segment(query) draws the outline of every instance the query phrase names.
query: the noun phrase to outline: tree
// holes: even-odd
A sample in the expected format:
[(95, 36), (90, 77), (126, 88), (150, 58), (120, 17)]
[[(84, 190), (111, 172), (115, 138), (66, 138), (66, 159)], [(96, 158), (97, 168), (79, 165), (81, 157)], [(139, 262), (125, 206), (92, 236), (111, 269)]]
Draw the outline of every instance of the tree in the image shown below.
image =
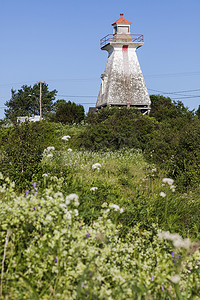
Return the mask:
[(53, 107), (54, 112), (49, 115), (49, 120), (55, 122), (60, 122), (64, 124), (68, 124), (79, 123), (83, 120), (85, 116), (84, 113), (84, 108), (82, 105), (78, 105), (73, 102), (69, 101), (67, 102), (64, 100), (57, 100), (54, 104), (54, 109)]
[(193, 112), (189, 111), (187, 107), (185, 107), (183, 103), (180, 101), (172, 101), (171, 98), (162, 96), (163, 95), (152, 95), (150, 96), (151, 102), (151, 109), (150, 116), (154, 117), (159, 121), (167, 120), (168, 119), (180, 117), (185, 115), (189, 115), (192, 116), (193, 114)]
[[(14, 122), (18, 116), (28, 116), (39, 115), (40, 113), (40, 88), (39, 84), (40, 83), (36, 84), (32, 87), (30, 86), (24, 85), (17, 91), (12, 89), (11, 92), (11, 99), (4, 104), (8, 107), (8, 109), (5, 109), (5, 114), (6, 118)], [(42, 84), (42, 112), (43, 116), (45, 115), (52, 110), (53, 102), (55, 98), (57, 92), (56, 90), (50, 91), (48, 89), (48, 85), (46, 84)]]
[(200, 118), (200, 104), (198, 108), (195, 112), (195, 113), (199, 120)]

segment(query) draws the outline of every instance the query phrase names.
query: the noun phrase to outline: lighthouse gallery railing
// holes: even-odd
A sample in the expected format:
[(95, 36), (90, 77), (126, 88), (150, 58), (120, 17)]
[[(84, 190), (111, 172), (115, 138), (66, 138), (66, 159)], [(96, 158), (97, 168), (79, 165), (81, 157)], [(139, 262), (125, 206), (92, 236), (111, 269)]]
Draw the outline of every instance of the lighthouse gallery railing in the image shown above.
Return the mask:
[[(102, 47), (109, 43), (113, 41), (113, 36), (116, 34), (109, 34), (107, 35), (100, 40), (100, 47)], [(144, 38), (142, 34), (132, 34), (128, 35), (131, 36), (133, 44), (134, 43), (142, 43), (144, 42)]]

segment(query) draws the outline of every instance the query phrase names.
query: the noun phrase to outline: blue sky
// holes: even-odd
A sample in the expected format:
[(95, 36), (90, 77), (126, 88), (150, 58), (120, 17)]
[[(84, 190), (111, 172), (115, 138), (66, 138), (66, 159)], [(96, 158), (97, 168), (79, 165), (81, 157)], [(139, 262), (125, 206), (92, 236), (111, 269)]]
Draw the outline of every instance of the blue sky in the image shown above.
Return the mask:
[(124, 1), (112, 0), (104, 0), (98, 1), (92, 0), (78, 1), (58, 0), (0, 0), (0, 118), (4, 118), (4, 106), (6, 101), (10, 99), (11, 93), (11, 88), (18, 90), (23, 84), (32, 85), (38, 81), (45, 81), (49, 86), (50, 90), (56, 89), (58, 93), (57, 99), (64, 99), (73, 101), (84, 105), (86, 112), (89, 106), (95, 106), (96, 100), (100, 86), (100, 76), (104, 71), (107, 59), (107, 52), (100, 49), (99, 40), (113, 30), (111, 24), (120, 17), (120, 13), (124, 13), (124, 17), (133, 23), (131, 27), (131, 33), (139, 33), (144, 34), (144, 46), (138, 49), (137, 53), (146, 84), (150, 94), (163, 94), (176, 100), (180, 100), (191, 109), (197, 109), (200, 104), (200, 19), (199, 15), (200, 9), (200, 0), (170, 0), (166, 1), (156, 0), (128, 0)]

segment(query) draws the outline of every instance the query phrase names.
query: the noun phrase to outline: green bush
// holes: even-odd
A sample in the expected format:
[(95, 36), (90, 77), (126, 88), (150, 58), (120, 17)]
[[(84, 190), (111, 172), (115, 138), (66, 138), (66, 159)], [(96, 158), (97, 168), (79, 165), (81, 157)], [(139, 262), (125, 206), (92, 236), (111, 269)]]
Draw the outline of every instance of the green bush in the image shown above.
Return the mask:
[(141, 114), (134, 109), (121, 108), (121, 109), (113, 107), (114, 108), (106, 108), (102, 109), (96, 113), (92, 113), (87, 117), (86, 122), (88, 122), (89, 126), (85, 132), (79, 136), (79, 140), (77, 142), (78, 147), (82, 147), (93, 150), (108, 149), (115, 150), (126, 147), (144, 149), (146, 144), (155, 128), (157, 123), (154, 118), (150, 118)]
[[(11, 179), (15, 181), (16, 185), (19, 189), (24, 189), (28, 187), (32, 181), (33, 175), (39, 172), (41, 168), (40, 168), (39, 164), (42, 158), (42, 154), (45, 148), (49, 146), (59, 147), (59, 143), (57, 143), (57, 125), (52, 123), (43, 122), (39, 122), (31, 123), (27, 122), (22, 124), (18, 124), (8, 128), (1, 128), (0, 137), (1, 143), (1, 147), (0, 166), (3, 174)], [(62, 145), (62, 141), (60, 141), (60, 145)]]

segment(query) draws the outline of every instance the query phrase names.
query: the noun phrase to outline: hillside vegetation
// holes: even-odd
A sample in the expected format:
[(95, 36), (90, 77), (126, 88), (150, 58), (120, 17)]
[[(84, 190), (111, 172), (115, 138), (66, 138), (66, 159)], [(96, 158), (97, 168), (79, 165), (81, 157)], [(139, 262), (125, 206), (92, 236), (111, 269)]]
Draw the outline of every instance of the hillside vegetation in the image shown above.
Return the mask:
[(133, 109), (106, 108), (95, 114), (89, 114), (82, 125), (65, 125), (47, 122), (31, 123), (0, 128), (0, 180), (1, 226), (0, 241), (1, 245), (0, 256), (2, 264), (0, 292), (1, 299), (200, 299), (200, 275), (199, 271), (200, 259), (200, 231), (199, 164), (200, 122), (198, 118), (179, 103), (173, 103), (164, 98), (157, 102), (157, 98), (152, 103), (152, 116), (142, 115)]

